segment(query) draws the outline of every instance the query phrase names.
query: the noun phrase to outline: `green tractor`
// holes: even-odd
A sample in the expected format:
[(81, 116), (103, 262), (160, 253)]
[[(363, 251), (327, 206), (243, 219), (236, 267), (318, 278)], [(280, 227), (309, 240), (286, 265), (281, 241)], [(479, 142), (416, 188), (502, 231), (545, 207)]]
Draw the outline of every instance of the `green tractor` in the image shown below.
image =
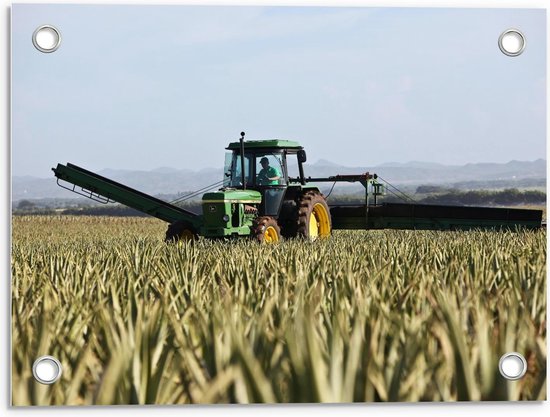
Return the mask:
[[(475, 228), (493, 229), (540, 228), (542, 224), (542, 210), (428, 205), (412, 202), (379, 204), (378, 199), (385, 194), (385, 187), (393, 187), (390, 183), (382, 184), (376, 174), (338, 175), (320, 178), (305, 177), (306, 152), (298, 142), (280, 139), (245, 141), (243, 131), (240, 140), (228, 144), (223, 180), (214, 185), (218, 190), (204, 193), (202, 197), (202, 216), (69, 163), (53, 168), (58, 184), (62, 187), (102, 203), (118, 202), (170, 223), (165, 236), (167, 241), (195, 239), (200, 236), (211, 238), (249, 237), (263, 243), (273, 243), (285, 238), (301, 237), (310, 240), (329, 237), (334, 229), (408, 229), (463, 230)], [(324, 182), (360, 182), (365, 188), (365, 204), (329, 206), (316, 184)], [(210, 189), (206, 187), (193, 194)]]
[[(277, 242), (283, 238), (302, 237), (312, 239), (331, 236), (330, 208), (317, 186), (306, 183), (303, 173), (303, 164), (306, 160), (306, 152), (297, 142), (285, 140), (272, 140), (244, 141), (244, 132), (240, 141), (228, 144), (224, 174), (225, 178), (223, 186), (219, 191), (205, 193), (202, 198), (203, 215), (200, 227), (183, 219), (170, 225), (166, 235), (167, 240), (201, 235), (209, 238), (243, 236), (251, 236), (261, 242)], [(290, 159), (296, 160), (294, 165), (299, 167), (299, 176), (295, 178), (288, 176)]]

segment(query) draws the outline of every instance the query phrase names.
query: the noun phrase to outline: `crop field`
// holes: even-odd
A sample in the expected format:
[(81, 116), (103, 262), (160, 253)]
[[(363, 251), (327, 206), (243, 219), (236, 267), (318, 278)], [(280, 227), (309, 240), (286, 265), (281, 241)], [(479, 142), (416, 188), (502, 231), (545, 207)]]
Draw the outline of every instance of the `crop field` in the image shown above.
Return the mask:
[[(289, 240), (276, 245), (262, 245), (246, 240), (164, 244), (165, 223), (155, 219), (51, 216), (17, 216), (12, 219), (12, 401), (14, 405), (150, 404), (288, 402), (543, 400), (546, 396), (546, 232), (336, 231), (330, 239), (312, 242)], [(33, 361), (42, 354), (58, 357), (64, 369), (60, 380), (50, 386), (38, 384), (32, 377)], [(528, 373), (519, 381), (505, 381), (498, 372), (499, 356), (512, 350), (522, 353), (528, 361)]]

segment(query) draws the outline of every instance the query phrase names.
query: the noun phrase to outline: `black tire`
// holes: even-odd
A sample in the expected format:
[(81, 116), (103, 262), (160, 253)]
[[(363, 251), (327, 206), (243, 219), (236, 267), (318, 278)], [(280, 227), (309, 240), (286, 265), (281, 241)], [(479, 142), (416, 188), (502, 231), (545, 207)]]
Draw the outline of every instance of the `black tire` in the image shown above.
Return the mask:
[(252, 227), (252, 238), (257, 241), (261, 243), (274, 243), (278, 242), (282, 240), (282, 238), (279, 225), (278, 226), (277, 220), (272, 217), (266, 216), (262, 216), (255, 219)]
[(294, 238), (297, 236), (298, 222), (298, 207), (296, 201), (292, 200), (288, 200), (283, 203), (278, 219), (278, 222), (280, 227), (283, 238), (288, 239)]
[(192, 224), (186, 221), (180, 220), (181, 221), (176, 221), (170, 224), (167, 229), (165, 239), (166, 242), (189, 241), (195, 240), (198, 238), (198, 234), (196, 230)]
[[(319, 237), (323, 238), (331, 236), (332, 231), (332, 226), (330, 212), (327, 202), (323, 195), (317, 191), (307, 191), (302, 196), (298, 204), (298, 219), (297, 236), (310, 240), (314, 240)], [(315, 230), (310, 230), (315, 218)], [(310, 218), (314, 215), (314, 219)]]

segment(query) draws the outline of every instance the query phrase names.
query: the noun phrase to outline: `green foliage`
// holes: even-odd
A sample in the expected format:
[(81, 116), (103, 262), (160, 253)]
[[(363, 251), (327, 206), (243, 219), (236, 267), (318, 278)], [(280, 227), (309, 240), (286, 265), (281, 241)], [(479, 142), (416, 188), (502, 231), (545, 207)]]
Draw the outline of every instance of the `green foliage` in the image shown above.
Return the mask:
[[(461, 191), (457, 189), (451, 189), (440, 186), (419, 186), (416, 191), (416, 196), (404, 189), (400, 190), (415, 198), (416, 203), (427, 204), (458, 205), (481, 206), (506, 206), (529, 205), (546, 205), (546, 194), (544, 191), (532, 190), (527, 190), (521, 191), (514, 188), (497, 191), (483, 190), (479, 190)], [(344, 194), (334, 195), (329, 198), (329, 204), (334, 205), (342, 204), (363, 203), (365, 198), (364, 193), (348, 194)], [(383, 197), (379, 198), (379, 202), (403, 202), (401, 197), (389, 193)], [(372, 196), (370, 200), (372, 204)]]
[(541, 191), (531, 190), (520, 191), (517, 189), (513, 188), (500, 191), (490, 191), (482, 190), (464, 191), (451, 190), (442, 194), (428, 196), (419, 201), (423, 203), (434, 204), (479, 205), (508, 205), (531, 204), (545, 204), (546, 200), (546, 193)]
[[(165, 244), (162, 240), (166, 224), (154, 219), (41, 216), (13, 217), (12, 278), (12, 400), (14, 405), (198, 403), (507, 400), (545, 400), (546, 368), (546, 231), (516, 232), (350, 231), (336, 232), (329, 240), (310, 242), (294, 240), (267, 247), (247, 240)], [(497, 373), (498, 357), (510, 350), (524, 353), (530, 366), (526, 377), (517, 382), (507, 382)], [(62, 378), (50, 387), (35, 382), (31, 372), (33, 360), (45, 353), (59, 358), (63, 366)]]
[(28, 200), (21, 200), (17, 205), (17, 209), (22, 210), (29, 210), (35, 208), (36, 206), (34, 203)]

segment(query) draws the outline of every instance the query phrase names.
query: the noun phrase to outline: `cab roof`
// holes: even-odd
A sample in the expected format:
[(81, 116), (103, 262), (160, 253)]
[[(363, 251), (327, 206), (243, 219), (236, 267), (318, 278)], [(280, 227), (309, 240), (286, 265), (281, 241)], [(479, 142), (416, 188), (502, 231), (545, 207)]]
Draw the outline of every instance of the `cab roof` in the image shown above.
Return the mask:
[[(288, 149), (299, 150), (303, 148), (299, 143), (295, 141), (276, 139), (269, 139), (265, 140), (244, 140), (244, 149), (264, 149), (268, 148), (273, 149)], [(231, 142), (226, 149), (231, 150), (236, 150), (240, 149), (240, 142), (238, 141), (236, 142)]]

